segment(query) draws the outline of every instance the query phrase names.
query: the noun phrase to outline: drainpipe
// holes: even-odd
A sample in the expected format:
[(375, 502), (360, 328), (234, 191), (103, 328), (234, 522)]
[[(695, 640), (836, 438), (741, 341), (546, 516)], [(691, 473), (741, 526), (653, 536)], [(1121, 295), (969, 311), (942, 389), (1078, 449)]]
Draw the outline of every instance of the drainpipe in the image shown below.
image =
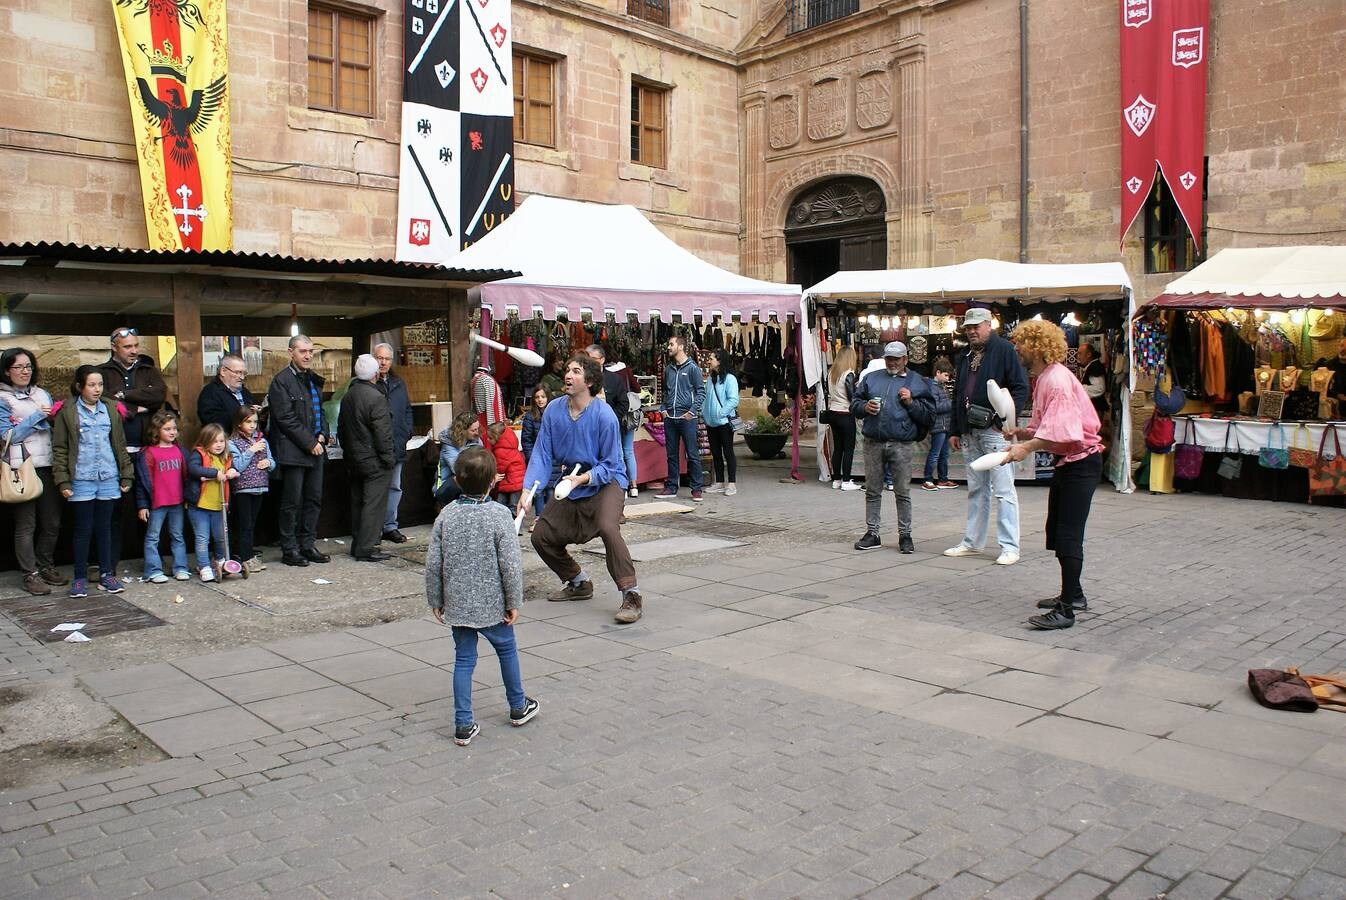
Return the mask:
[(1028, 217), (1029, 133), (1028, 46), (1028, 0), (1019, 0), (1019, 66), (1020, 82), (1019, 89), (1020, 123), (1019, 155), (1020, 159), (1019, 188), (1019, 262), (1028, 263)]

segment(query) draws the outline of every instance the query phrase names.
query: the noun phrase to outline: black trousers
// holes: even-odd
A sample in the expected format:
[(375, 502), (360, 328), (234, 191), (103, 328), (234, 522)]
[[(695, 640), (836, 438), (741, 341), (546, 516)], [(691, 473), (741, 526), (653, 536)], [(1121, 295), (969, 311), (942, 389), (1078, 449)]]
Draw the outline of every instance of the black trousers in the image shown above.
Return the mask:
[(727, 483), (734, 483), (736, 479), (736, 461), (733, 449), (734, 433), (732, 424), (727, 423), (719, 426), (707, 426), (709, 446), (712, 456), (715, 481), (724, 483), (727, 469)]
[(254, 544), (256, 525), (266, 494), (235, 492), (230, 496), (230, 507), (233, 517), (230, 534), (230, 548), (233, 559), (242, 562), (250, 559), (257, 554)]
[(323, 486), (324, 456), (315, 456), (312, 467), (298, 466), (282, 466), (281, 497), (278, 520), (282, 553), (293, 555), (314, 547), (317, 524), (321, 507)]
[(850, 481), (852, 474), (857, 429), (855, 417), (848, 413), (836, 411), (827, 411), (825, 424), (830, 426), (832, 437), (832, 452), (830, 460), (832, 480)]
[(352, 472), (348, 475), (350, 492), (350, 512), (352, 528), (352, 556), (365, 557), (377, 550), (385, 520), (388, 494), (393, 470), (387, 469), (372, 477), (367, 477), (357, 472)]
[(1055, 467), (1049, 491), (1046, 530), (1046, 549), (1054, 551), (1058, 558), (1084, 559), (1084, 535), (1093, 495), (1100, 482), (1103, 459), (1102, 453), (1095, 453), (1081, 460)]

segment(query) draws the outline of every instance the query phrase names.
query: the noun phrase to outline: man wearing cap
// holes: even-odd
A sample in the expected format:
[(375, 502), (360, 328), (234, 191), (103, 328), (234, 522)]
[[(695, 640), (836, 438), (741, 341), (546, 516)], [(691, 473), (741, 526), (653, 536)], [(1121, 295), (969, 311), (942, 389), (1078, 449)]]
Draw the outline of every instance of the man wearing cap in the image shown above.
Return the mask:
[[(1027, 374), (1012, 344), (995, 333), (990, 310), (974, 307), (965, 314), (962, 328), (970, 346), (959, 358), (956, 365), (955, 397), (950, 442), (952, 450), (962, 449), (966, 465), (984, 454), (1008, 450), (1009, 444), (1000, 429), (1017, 427), (1015, 423), (1001, 423), (991, 406), (987, 393), (987, 381), (993, 379), (1013, 396), (1016, 412), (1026, 408), (1029, 395)], [(983, 472), (973, 471), (969, 464), (966, 470), (969, 490), (967, 523), (964, 536), (958, 545), (943, 551), (946, 557), (961, 557), (979, 554), (987, 541), (992, 495), (997, 500), (997, 536), (1000, 552), (996, 560), (998, 565), (1013, 565), (1020, 557), (1019, 509), (1012, 465), (998, 466)]]
[(373, 383), (379, 372), (379, 363), (373, 355), (363, 354), (354, 363), (355, 376), (341, 402), (338, 418), (338, 434), (346, 463), (350, 492), (350, 512), (352, 523), (351, 555), (362, 561), (383, 561), (392, 556), (377, 549), (385, 519), (390, 482), (395, 461), (393, 445), (393, 426), (388, 399)]
[(892, 341), (884, 347), (884, 370), (867, 373), (858, 384), (851, 401), (851, 413), (861, 421), (865, 445), (866, 532), (854, 545), (857, 550), (873, 550), (882, 546), (879, 535), (885, 466), (891, 469), (898, 513), (899, 553), (914, 553), (910, 483), (914, 445), (932, 425), (935, 413), (935, 400), (928, 382), (918, 373), (907, 371), (908, 351), (901, 341)]

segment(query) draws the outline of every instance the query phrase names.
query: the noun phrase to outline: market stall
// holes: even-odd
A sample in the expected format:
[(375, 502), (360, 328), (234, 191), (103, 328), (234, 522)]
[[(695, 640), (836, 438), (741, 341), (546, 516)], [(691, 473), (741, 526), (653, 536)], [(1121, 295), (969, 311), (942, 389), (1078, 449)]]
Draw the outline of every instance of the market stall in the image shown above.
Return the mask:
[[(740, 276), (716, 267), (677, 245), (634, 207), (532, 196), (490, 234), (452, 259), (456, 267), (486, 266), (505, 260), (522, 275), (472, 291), (470, 296), (479, 299), (482, 331), (506, 345), (525, 346), (551, 359), (597, 342), (633, 370), (648, 390), (647, 409), (651, 418), (660, 398), (665, 345), (670, 334), (684, 335), (701, 353), (721, 348), (729, 351), (745, 397), (742, 411), (765, 405), (779, 394), (798, 387), (793, 360), (787, 362), (799, 309), (799, 288)], [(545, 372), (509, 365), (498, 351), (490, 359), (512, 414)], [(637, 470), (642, 484), (662, 480), (667, 469), (662, 445), (658, 447), (659, 427), (649, 427), (636, 435)]]
[[(1104, 436), (1110, 448), (1105, 475), (1124, 493), (1134, 489), (1129, 466), (1131, 422), (1129, 405), (1123, 401), (1123, 388), (1128, 384), (1127, 321), (1133, 304), (1130, 279), (1121, 263), (1073, 264), (1024, 264), (981, 259), (957, 265), (920, 269), (839, 272), (805, 290), (806, 329), (804, 363), (805, 382), (811, 386), (823, 380), (833, 356), (844, 346), (857, 347), (862, 368), (866, 359), (881, 357), (881, 347), (890, 340), (907, 342), (911, 367), (927, 375), (939, 356), (953, 357), (963, 347), (958, 327), (961, 316), (970, 305), (990, 308), (997, 327), (1007, 334), (1022, 319), (1041, 317), (1060, 322), (1067, 334), (1073, 364), (1079, 343), (1088, 342), (1098, 350), (1110, 374), (1109, 414)], [(1026, 461), (1015, 477), (1029, 481), (1051, 473), (1045, 460)], [(955, 455), (950, 460), (951, 473), (961, 466)]]
[[(1198, 445), (1206, 455), (1198, 470), (1195, 456), (1177, 472), (1172, 453), (1150, 452), (1147, 470), (1150, 491), (1199, 490), (1240, 496), (1303, 501), (1309, 497), (1308, 461), (1336, 456), (1336, 433), (1343, 422), (1342, 398), (1346, 395), (1346, 360), (1341, 354), (1346, 328), (1346, 246), (1226, 249), (1167, 286), (1164, 293), (1137, 309), (1132, 325), (1138, 390), (1182, 391), (1183, 407), (1174, 418), (1175, 442)], [(1307, 451), (1287, 454), (1295, 463), (1279, 469), (1278, 454), (1264, 454), (1271, 467), (1249, 459), (1247, 466), (1225, 466), (1225, 478), (1217, 473), (1222, 459), (1261, 455), (1264, 448)]]

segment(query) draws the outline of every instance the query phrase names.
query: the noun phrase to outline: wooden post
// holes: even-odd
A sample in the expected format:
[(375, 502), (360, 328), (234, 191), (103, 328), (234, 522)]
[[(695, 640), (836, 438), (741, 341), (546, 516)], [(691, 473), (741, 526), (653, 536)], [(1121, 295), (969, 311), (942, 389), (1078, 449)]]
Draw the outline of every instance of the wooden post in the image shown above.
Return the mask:
[(201, 285), (199, 280), (190, 276), (174, 275), (172, 281), (174, 331), (177, 349), (177, 393), (176, 404), (182, 419), (182, 439), (184, 443), (194, 440), (200, 424), (197, 414), (197, 400), (204, 383), (200, 304)]
[(469, 305), (467, 292), (462, 289), (449, 289), (446, 293), (448, 345), (448, 377), (447, 394), (453, 405), (454, 415), (472, 410), (469, 395), (471, 377), (475, 367), (474, 355), (469, 337)]

